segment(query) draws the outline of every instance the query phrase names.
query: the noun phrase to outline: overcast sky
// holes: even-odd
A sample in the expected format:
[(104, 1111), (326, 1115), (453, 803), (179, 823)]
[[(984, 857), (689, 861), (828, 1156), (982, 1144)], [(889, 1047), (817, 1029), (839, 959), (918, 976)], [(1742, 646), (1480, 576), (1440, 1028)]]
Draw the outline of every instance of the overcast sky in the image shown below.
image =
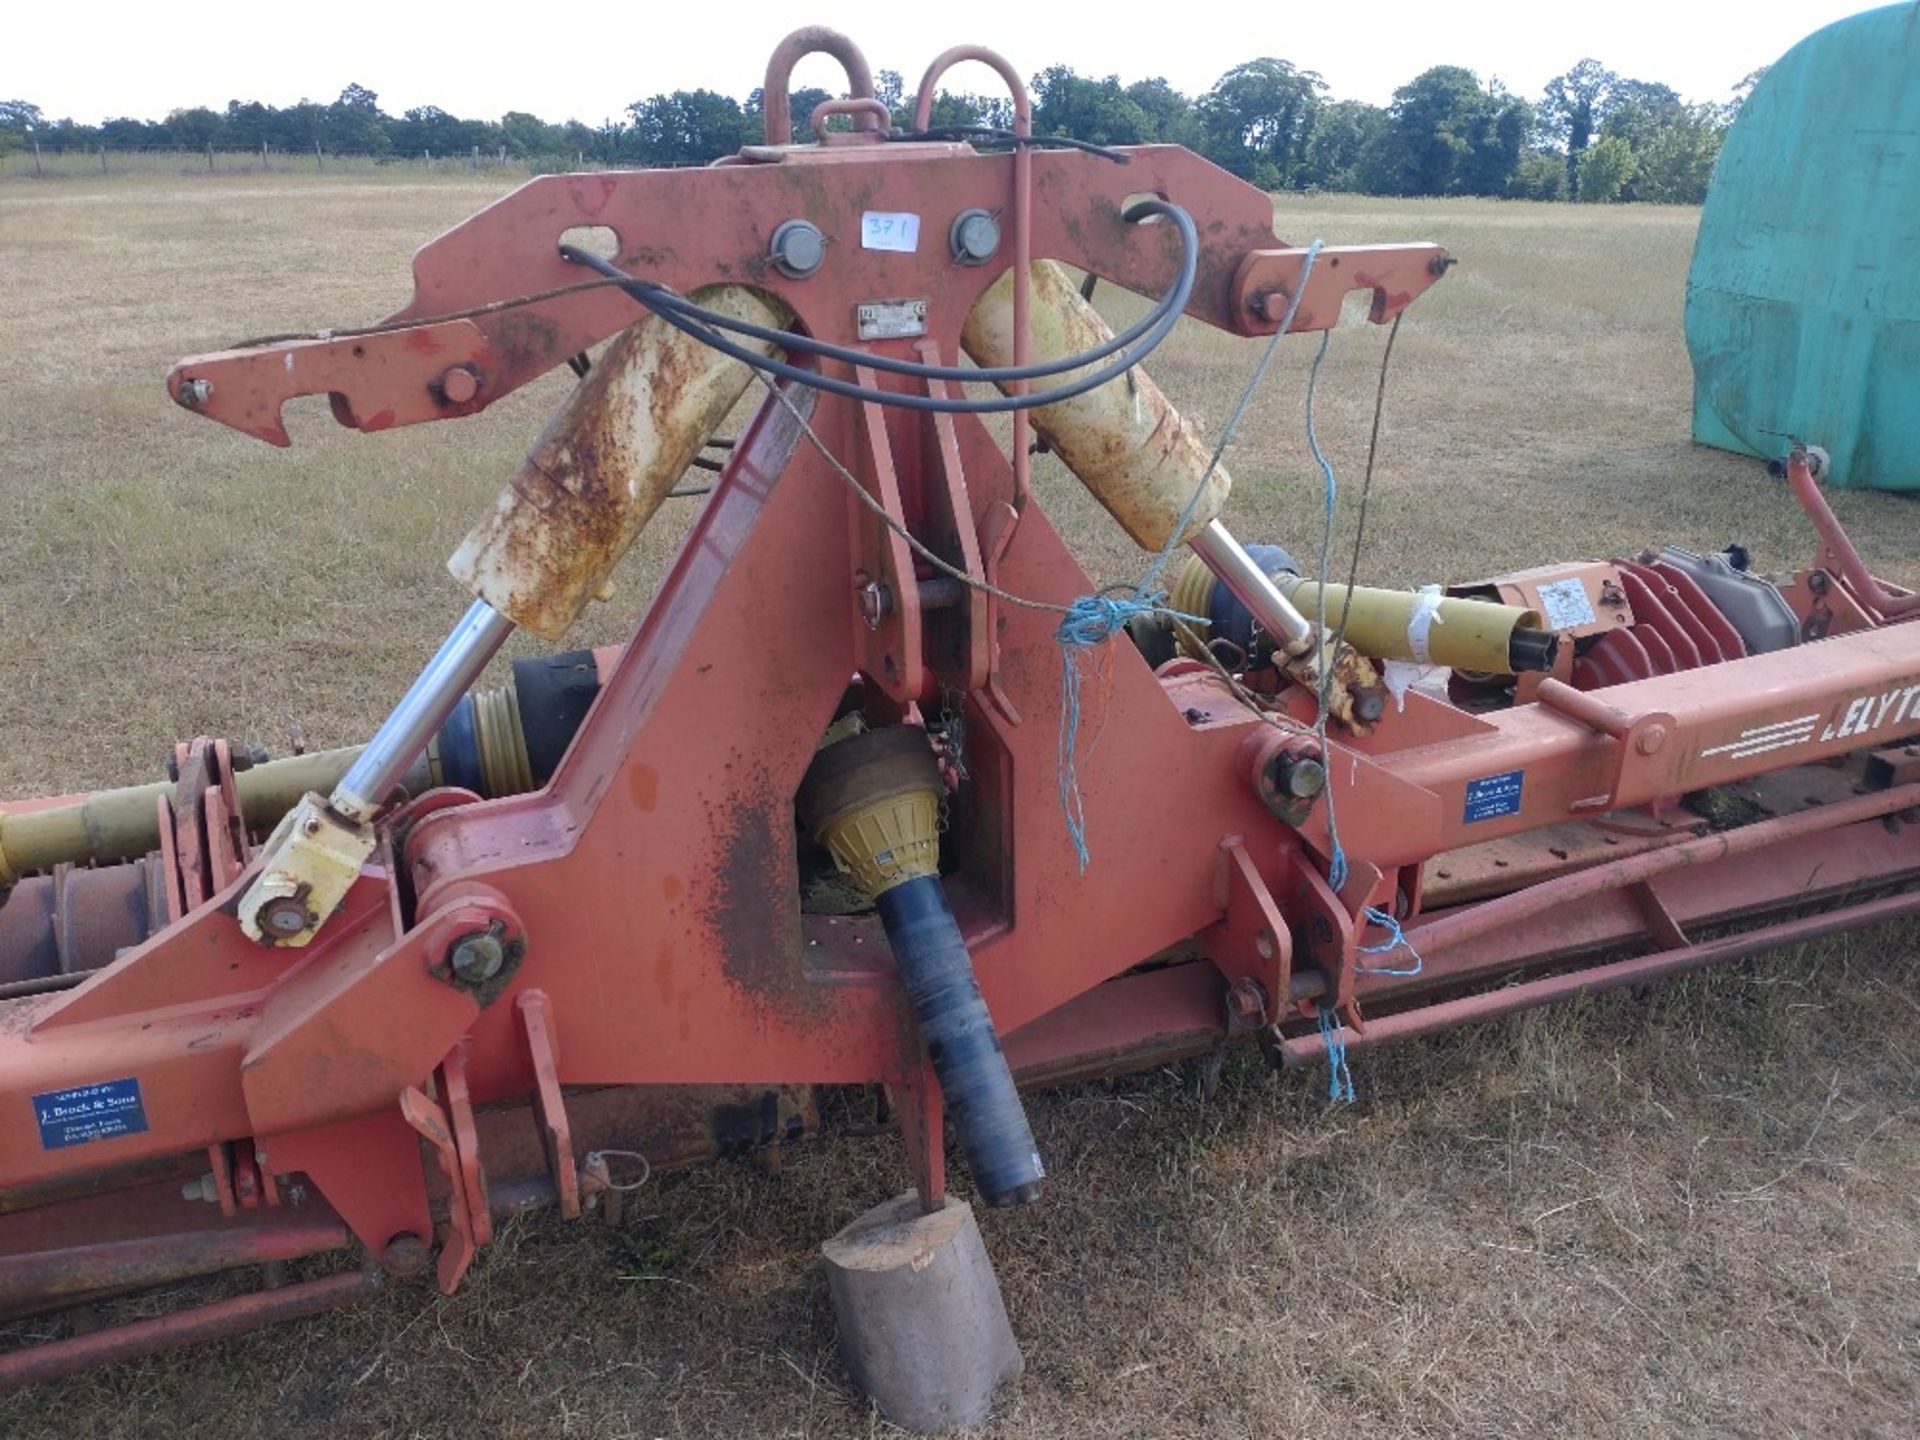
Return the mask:
[[(1831, 20), (1872, 6), (1848, 0), (1368, 0), (1328, 6), (1193, 0), (1060, 4), (853, 7), (732, 0), (728, 3), (450, 3), (446, 0), (332, 0), (298, 7), (270, 0), (94, 0), (81, 13), (43, 2), (22, 5), (8, 20), (0, 44), (0, 96), (38, 103), (49, 118), (163, 117), (169, 109), (251, 98), (282, 106), (304, 98), (330, 102), (351, 81), (376, 91), (389, 114), (431, 103), (465, 118), (495, 119), (510, 108), (596, 124), (653, 92), (705, 86), (742, 97), (762, 79), (766, 54), (786, 32), (809, 20), (848, 30), (875, 67), (902, 70), (910, 88), (935, 52), (960, 41), (992, 45), (1028, 76), (1057, 61), (1090, 75), (1163, 76), (1187, 93), (1203, 93), (1224, 70), (1247, 59), (1275, 55), (1322, 74), (1336, 97), (1385, 102), (1394, 88), (1432, 64), (1463, 64), (1531, 99), (1551, 77), (1588, 55), (1627, 75), (1669, 84), (1691, 100), (1723, 101), (1733, 83)], [(840, 87), (833, 63), (817, 56), (802, 64), (794, 84)], [(997, 83), (987, 70), (965, 66), (953, 76), (957, 88), (987, 90)]]

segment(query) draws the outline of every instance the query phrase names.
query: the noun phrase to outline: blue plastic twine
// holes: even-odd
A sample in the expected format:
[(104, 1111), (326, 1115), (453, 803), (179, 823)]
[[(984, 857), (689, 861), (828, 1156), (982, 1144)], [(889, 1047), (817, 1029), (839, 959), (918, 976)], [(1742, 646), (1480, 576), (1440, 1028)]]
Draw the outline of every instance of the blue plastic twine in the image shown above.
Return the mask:
[(1058, 776), (1059, 796), (1066, 827), (1083, 874), (1091, 861), (1086, 841), (1084, 803), (1077, 774), (1076, 753), (1080, 721), (1084, 655), (1107, 640), (1137, 614), (1166, 613), (1191, 622), (1206, 623), (1199, 618), (1164, 610), (1165, 593), (1137, 590), (1131, 595), (1095, 594), (1072, 601), (1055, 632), (1062, 658), (1062, 696), (1058, 750)]
[(1319, 1029), (1329, 1061), (1329, 1100), (1340, 1103), (1352, 1103), (1356, 1096), (1346, 1057), (1346, 1045), (1342, 1036), (1342, 1026), (1333, 1009), (1322, 1006), (1317, 1011)]
[(1401, 968), (1361, 964), (1356, 966), (1358, 973), (1375, 976), (1407, 978), (1417, 976), (1423, 972), (1424, 961), (1410, 941), (1405, 936), (1401, 924), (1390, 912), (1369, 905), (1364, 912), (1365, 918), (1372, 924), (1389, 932), (1388, 938), (1383, 943), (1358, 946), (1359, 951), (1366, 954), (1383, 955), (1403, 947), (1412, 957), (1411, 967)]
[[(1158, 581), (1175, 547), (1184, 537), (1215, 470), (1271, 364), (1281, 340), (1291, 328), (1323, 242), (1316, 238), (1307, 248), (1299, 279), (1281, 321), (1230, 415), (1205, 470), (1169, 536), (1130, 595), (1106, 593), (1084, 596), (1070, 603), (1055, 633), (1062, 659), (1062, 696), (1058, 754), (1059, 797), (1067, 831), (1083, 875), (1090, 864), (1083, 798), (1077, 773), (1076, 754), (1081, 711), (1082, 656), (1106, 641), (1136, 615), (1161, 614), (1196, 625), (1207, 625), (1208, 619), (1165, 609), (1166, 592), (1157, 589)], [(1307, 419), (1309, 444), (1317, 456), (1319, 452), (1312, 428), (1312, 380), (1310, 375)], [(1335, 858), (1343, 877), (1334, 887), (1344, 884), (1345, 861), (1334, 838)], [(1325, 466), (1330, 487), (1332, 480), (1331, 466)]]

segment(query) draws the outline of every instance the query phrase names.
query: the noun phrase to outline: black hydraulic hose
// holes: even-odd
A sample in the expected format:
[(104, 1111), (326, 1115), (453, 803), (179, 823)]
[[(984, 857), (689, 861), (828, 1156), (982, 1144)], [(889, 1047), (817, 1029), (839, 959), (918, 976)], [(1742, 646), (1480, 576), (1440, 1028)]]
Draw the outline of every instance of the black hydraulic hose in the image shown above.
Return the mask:
[(569, 262), (587, 264), (606, 277), (620, 281), (629, 294), (656, 311), (667, 307), (694, 321), (771, 344), (848, 364), (925, 380), (945, 380), (966, 383), (999, 383), (1038, 379), (1078, 369), (1125, 348), (1153, 331), (1153, 339), (1139, 352), (1142, 357), (1156, 346), (1184, 310), (1197, 273), (1198, 251), (1197, 231), (1185, 210), (1158, 199), (1139, 202), (1125, 216), (1131, 224), (1157, 215), (1171, 219), (1182, 235), (1182, 263), (1175, 284), (1137, 322), (1097, 346), (1075, 356), (1017, 366), (985, 367), (949, 366), (897, 359), (736, 318), (702, 307), (661, 285), (632, 276), (601, 257), (571, 246), (561, 246), (560, 255)]
[(672, 308), (652, 305), (636, 285), (630, 293), (659, 318), (721, 353), (729, 356), (768, 376), (807, 386), (824, 393), (921, 412), (960, 414), (999, 414), (1056, 403), (1093, 390), (1130, 370), (1153, 347), (1147, 346), (1090, 376), (1044, 392), (979, 399), (944, 397), (870, 388), (857, 383), (826, 376), (814, 370), (775, 359), (733, 343), (714, 330), (690, 320)]
[(1189, 245), (1178, 284), (1164, 302), (1164, 312), (1138, 347), (1112, 364), (1066, 384), (1032, 394), (979, 399), (934, 396), (873, 389), (767, 356), (728, 341), (715, 327), (754, 334), (770, 343), (926, 380), (1001, 381), (1074, 369), (1111, 350), (1109, 344), (1087, 354), (1035, 367), (1004, 367), (994, 370), (918, 365), (739, 322), (696, 305), (654, 284), (636, 279), (604, 259), (570, 247), (562, 247), (563, 258), (583, 264), (616, 281), (642, 306), (676, 328), (763, 373), (848, 398), (931, 412), (985, 414), (1041, 407), (1074, 398), (1125, 374), (1156, 348), (1177, 321), (1191, 293), (1197, 261), (1197, 243), (1189, 217), (1170, 206)]
[(1045, 1174), (1028, 1121), (958, 927), (937, 876), (919, 876), (880, 892), (875, 902), (895, 957), (916, 1027), (938, 1080), (946, 1109), (976, 1185), (990, 1206), (1007, 1207), (1038, 1200)]
[(1130, 164), (1130, 157), (1120, 150), (1064, 135), (1022, 135), (1015, 131), (995, 126), (957, 124), (931, 127), (925, 130), (893, 130), (883, 137), (890, 142), (907, 142), (961, 139), (981, 139), (1017, 147), (1070, 149), (1099, 156), (1119, 164)]

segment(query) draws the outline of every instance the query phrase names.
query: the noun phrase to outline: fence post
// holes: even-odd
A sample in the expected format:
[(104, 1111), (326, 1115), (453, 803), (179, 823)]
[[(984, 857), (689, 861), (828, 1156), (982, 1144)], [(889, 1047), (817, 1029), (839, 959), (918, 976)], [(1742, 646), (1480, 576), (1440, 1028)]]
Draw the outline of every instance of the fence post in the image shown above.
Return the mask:
[(36, 135), (33, 142), (35, 169), (36, 178), (43, 175), (40, 146)]
[(317, 139), (315, 143), (316, 165), (316, 171), (320, 172), (324, 170), (324, 162), (320, 143)]
[(261, 166), (263, 173), (267, 171), (268, 167), (268, 154), (266, 141), (264, 139), (261, 143)]
[(432, 166), (432, 157), (430, 149), (424, 150), (425, 167), (430, 174)]
[(101, 173), (104, 175), (108, 173), (106, 153), (106, 148), (103, 142), (100, 148), (99, 154)]
[(214, 161), (214, 149), (210, 140), (207, 146), (207, 158), (209, 173), (213, 173), (215, 168)]
[(471, 168), (473, 172), (477, 174), (479, 170), (479, 148), (477, 144), (472, 147), (471, 158)]

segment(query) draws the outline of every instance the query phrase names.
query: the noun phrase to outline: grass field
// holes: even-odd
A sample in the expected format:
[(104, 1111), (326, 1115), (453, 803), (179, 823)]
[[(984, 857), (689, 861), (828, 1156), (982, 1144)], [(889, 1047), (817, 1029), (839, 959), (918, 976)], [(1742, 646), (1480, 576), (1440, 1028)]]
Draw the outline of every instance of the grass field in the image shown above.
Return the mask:
[[(1275, 1076), (1239, 1053), (1210, 1099), (1187, 1069), (1058, 1092), (1032, 1106), (1055, 1179), (1043, 1206), (981, 1217), (1029, 1368), (998, 1409), (992, 1436), (1911, 1436), (1920, 1410), (1920, 971), (1910, 929), (1864, 933), (1715, 974), (1364, 1056), (1357, 1106), (1329, 1107), (1320, 1076)], [(405, 301), (412, 248), (499, 193), (470, 180), (271, 176), (0, 182), (0, 795), (42, 793), (152, 778), (173, 739), (201, 733), (325, 746), (363, 738), (464, 605), (442, 563), (569, 383), (553, 376), (471, 420), (368, 437), (338, 428), (317, 401), (291, 416), (296, 448), (278, 453), (178, 412), (159, 384), (172, 359), (253, 334), (372, 320)], [(778, 1176), (734, 1164), (659, 1180), (622, 1231), (516, 1221), (451, 1299), (400, 1283), (367, 1309), (0, 1400), (0, 1435), (851, 1435), (883, 1432), (841, 1378), (815, 1244), (905, 1181), (893, 1141), (827, 1138), (796, 1150)], [(1697, 213), (1681, 209), (1319, 199), (1281, 205), (1288, 239), (1439, 240), (1462, 264), (1409, 314), (1396, 356), (1364, 573), (1383, 583), (1460, 579), (1554, 559), (1743, 541), (1764, 567), (1788, 568), (1812, 553), (1809, 528), (1757, 464), (1691, 447), (1680, 303)], [(1233, 450), (1235, 531), (1310, 550), (1321, 504), (1300, 433), (1306, 341), (1293, 342)], [(1188, 329), (1151, 366), (1179, 405), (1216, 430), (1254, 357), (1248, 345)], [(1355, 482), (1382, 335), (1339, 331), (1323, 378), (1322, 437)], [(1920, 583), (1920, 504), (1842, 492), (1833, 502), (1880, 573)], [(1070, 478), (1043, 466), (1039, 492), (1103, 580), (1132, 575), (1140, 557)], [(617, 639), (671, 552), (680, 516), (645, 539), (582, 641)]]

